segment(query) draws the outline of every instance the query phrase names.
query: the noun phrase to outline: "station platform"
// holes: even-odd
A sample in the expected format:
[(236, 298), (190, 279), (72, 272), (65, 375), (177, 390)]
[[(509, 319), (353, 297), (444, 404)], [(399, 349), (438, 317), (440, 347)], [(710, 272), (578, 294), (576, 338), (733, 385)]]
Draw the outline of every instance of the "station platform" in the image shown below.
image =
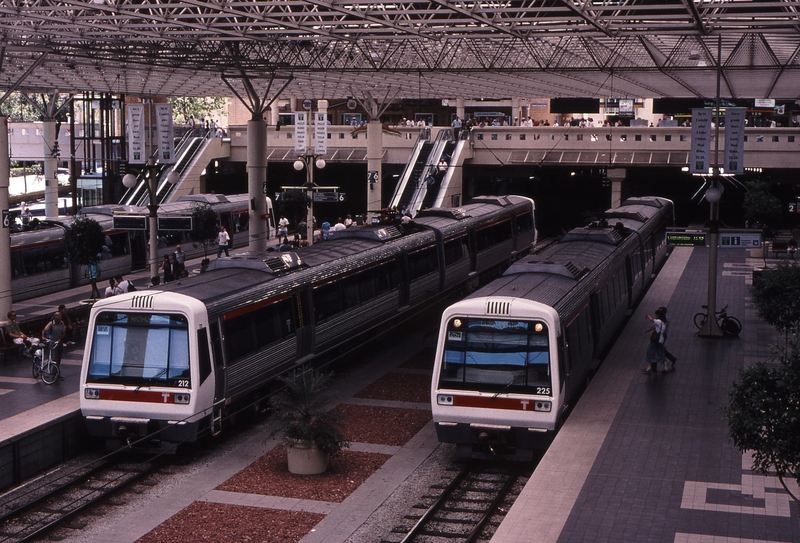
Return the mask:
[[(719, 249), (717, 306), (729, 304), (729, 313), (744, 322), (740, 338), (700, 339), (691, 319), (707, 298), (708, 249), (675, 248), (653, 285), (619, 337), (598, 372), (492, 539), (494, 543), (648, 542), (697, 543), (800, 543), (798, 511), (775, 477), (756, 476), (749, 468), (748, 460), (731, 445), (721, 410), (739, 368), (768, 358), (778, 335), (757, 317), (748, 297), (753, 268), (775, 266), (776, 259), (750, 258), (745, 249)], [(254, 435), (207, 462), (197, 474), (169, 485), (150, 500), (109, 520), (109, 524), (76, 532), (64, 541), (127, 543), (135, 541), (199, 503), (313, 513), (325, 516), (300, 542), (355, 543), (378, 540), (379, 533), (362, 533), (387, 504), (395, 490), (420, 476), (418, 469), (441, 448), (430, 422), (401, 447), (355, 442), (353, 450), (388, 455), (390, 459), (341, 503), (221, 491), (217, 487), (252, 464), (278, 443), (275, 436)], [(31, 380), (29, 359), (0, 367), (0, 387), (11, 391), (0, 395), (0, 428), (12, 427), (11, 422), (44, 423), (77, 411), (77, 373), (81, 352), (79, 344), (65, 358), (66, 380), (50, 388)], [(397, 371), (412, 352), (436, 340), (429, 330), (417, 330), (407, 338), (408, 352), (401, 353), (387, 345), (378, 349), (383, 364), (367, 372), (355, 372), (336, 388), (338, 401), (428, 411), (427, 403), (373, 401), (356, 398), (356, 394), (386, 371)], [(667, 306), (670, 326), (669, 348), (678, 358), (675, 370), (667, 374), (643, 375), (648, 337), (646, 315), (662, 305)], [(405, 502), (391, 516), (396, 519), (409, 511)]]
[[(749, 294), (753, 268), (775, 266), (775, 259), (749, 258), (746, 249), (719, 249), (716, 306), (729, 305), (729, 314), (742, 320), (743, 331), (739, 338), (700, 339), (692, 319), (707, 299), (709, 250), (705, 248), (675, 248), (658, 276), (491, 541), (495, 543), (582, 543), (586, 542), (633, 543), (800, 543), (798, 509), (775, 477), (759, 476), (750, 470), (749, 456), (741, 454), (730, 442), (722, 410), (739, 369), (770, 358), (771, 346), (778, 342), (775, 330), (758, 319)], [(649, 322), (644, 317), (663, 305), (667, 307), (670, 326), (667, 347), (678, 359), (674, 371), (666, 374), (644, 374)]]

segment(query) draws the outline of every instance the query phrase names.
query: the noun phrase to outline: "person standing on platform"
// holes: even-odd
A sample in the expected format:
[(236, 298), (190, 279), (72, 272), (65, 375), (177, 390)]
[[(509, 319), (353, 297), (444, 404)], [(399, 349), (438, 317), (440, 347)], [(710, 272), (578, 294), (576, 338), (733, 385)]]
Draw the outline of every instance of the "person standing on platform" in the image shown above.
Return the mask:
[(183, 252), (180, 244), (178, 244), (174, 253), (175, 264), (175, 268), (173, 271), (174, 277), (179, 277), (181, 273), (185, 268), (185, 262), (186, 256), (185, 252)]
[(278, 223), (277, 236), (280, 242), (281, 239), (288, 236), (288, 230), (289, 222), (287, 218), (283, 215), (281, 215)]
[(97, 286), (97, 282), (100, 278), (101, 274), (101, 267), (96, 258), (94, 257), (90, 257), (89, 262), (86, 266), (86, 274), (92, 286), (92, 291), (91, 298), (95, 300), (101, 297)]
[(230, 237), (226, 230), (224, 226), (220, 226), (220, 231), (218, 235), (218, 249), (217, 258), (221, 257), (223, 250), (225, 253), (225, 257), (229, 256), (229, 245)]
[[(59, 304), (57, 312), (62, 314), (62, 320), (66, 326), (66, 330), (64, 334), (63, 341), (64, 345), (68, 346), (76, 344), (73, 340), (73, 326), (65, 304)], [(51, 321), (54, 320), (55, 316), (51, 317)]]
[(654, 324), (644, 331), (651, 334), (646, 354), (646, 359), (648, 363), (648, 367), (643, 371), (646, 373), (655, 373), (659, 364), (664, 363), (664, 369), (660, 371), (665, 374), (668, 370), (666, 363), (663, 334), (665, 327), (663, 320), (665, 316), (659, 307), (655, 312), (655, 318), (649, 314), (645, 317)]
[(161, 267), (163, 273), (164, 279), (164, 283), (170, 282), (174, 279), (174, 275), (172, 263), (169, 255), (164, 255)]
[(322, 237), (323, 241), (325, 241), (329, 239), (330, 232), (331, 226), (327, 219), (325, 219), (322, 224), (321, 226), (322, 232)]
[(677, 359), (666, 347), (666, 342), (668, 338), (668, 334), (669, 324), (667, 316), (667, 307), (661, 306), (658, 310), (662, 312), (663, 316), (662, 322), (664, 323), (663, 338), (663, 342), (665, 354), (666, 359), (670, 361), (671, 365), (671, 369), (674, 369)]
[(42, 332), (42, 341), (50, 341), (51, 357), (52, 361), (60, 368), (60, 364), (63, 351), (63, 342), (66, 332), (66, 326), (62, 319), (61, 311), (57, 311), (54, 315), (52, 320), (46, 325)]

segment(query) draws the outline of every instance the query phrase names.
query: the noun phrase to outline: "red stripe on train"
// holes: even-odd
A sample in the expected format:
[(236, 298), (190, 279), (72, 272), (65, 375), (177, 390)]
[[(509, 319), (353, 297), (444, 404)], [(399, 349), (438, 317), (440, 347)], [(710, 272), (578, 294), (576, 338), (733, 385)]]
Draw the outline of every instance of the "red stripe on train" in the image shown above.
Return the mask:
[(173, 403), (173, 393), (169, 392), (149, 391), (119, 390), (100, 390), (100, 400), (143, 402), (169, 404)]
[(511, 410), (530, 411), (534, 411), (534, 404), (536, 400), (532, 398), (515, 398), (499, 397), (495, 398), (489, 397), (457, 396), (453, 396), (453, 405), (459, 407), (464, 407)]

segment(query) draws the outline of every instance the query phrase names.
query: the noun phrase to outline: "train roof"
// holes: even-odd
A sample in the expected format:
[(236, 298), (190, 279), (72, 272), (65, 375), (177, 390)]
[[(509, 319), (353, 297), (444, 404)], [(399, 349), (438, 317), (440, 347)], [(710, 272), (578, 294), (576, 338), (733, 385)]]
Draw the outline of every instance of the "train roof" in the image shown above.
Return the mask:
[(512, 265), (501, 277), (471, 294), (468, 298), (495, 296), (519, 297), (537, 301), (568, 313), (575, 308), (564, 306), (564, 296), (575, 289), (585, 289), (587, 293), (595, 286), (591, 276), (601, 273), (604, 267), (616, 265), (608, 260), (616, 254), (619, 247), (640, 242), (654, 227), (650, 219), (665, 211), (672, 213), (671, 201), (660, 198), (632, 198), (624, 202), (620, 207), (608, 210), (604, 215), (606, 219), (570, 231), (557, 243), (549, 246), (539, 253), (527, 256)]
[[(211, 313), (223, 313), (237, 307), (273, 297), (303, 284), (322, 282), (374, 263), (389, 260), (399, 253), (431, 245), (436, 242), (436, 232), (456, 225), (465, 229), (497, 217), (498, 203), (480, 201), (463, 207), (469, 212), (461, 216), (445, 216), (423, 217), (408, 225), (392, 226), (356, 226), (338, 232), (329, 240), (286, 253), (268, 251), (265, 255), (243, 254), (214, 260), (206, 272), (192, 277), (157, 287), (158, 289), (182, 293), (204, 301)], [(510, 197), (503, 207), (508, 207), (513, 212), (517, 204), (530, 203), (528, 199)]]

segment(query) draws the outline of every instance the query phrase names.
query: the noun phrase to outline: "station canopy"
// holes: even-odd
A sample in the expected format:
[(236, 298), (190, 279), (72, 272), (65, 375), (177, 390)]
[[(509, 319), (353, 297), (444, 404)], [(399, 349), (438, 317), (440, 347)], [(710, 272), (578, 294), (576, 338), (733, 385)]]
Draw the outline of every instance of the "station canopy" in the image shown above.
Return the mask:
[(336, 0), (10, 0), (0, 3), (0, 89), (33, 92), (103, 92), (147, 96), (233, 96), (240, 93), (269, 93), (289, 82), (281, 96), (314, 99), (370, 94), (378, 99), (415, 98), (426, 99), (540, 97), (715, 97), (718, 67), (722, 97), (796, 99), (800, 93), (800, 0), (458, 0), (402, 1), (386, 3)]

